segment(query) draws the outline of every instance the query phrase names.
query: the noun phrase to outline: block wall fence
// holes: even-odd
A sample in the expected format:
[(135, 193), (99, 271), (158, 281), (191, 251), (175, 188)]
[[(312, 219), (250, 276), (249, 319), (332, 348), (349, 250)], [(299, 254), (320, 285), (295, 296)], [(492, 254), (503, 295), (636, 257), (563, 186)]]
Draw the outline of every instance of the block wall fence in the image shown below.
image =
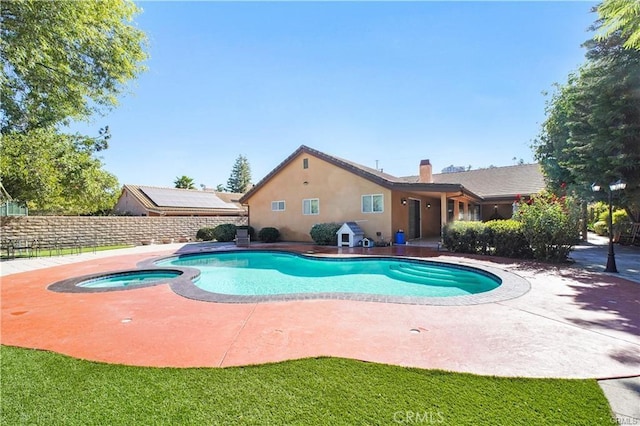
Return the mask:
[(247, 217), (224, 216), (216, 217), (153, 217), (131, 216), (95, 216), (91, 217), (77, 216), (9, 216), (0, 218), (2, 240), (12, 239), (17, 240), (33, 240), (37, 239), (42, 247), (53, 246), (79, 246), (88, 247), (125, 244), (138, 245), (152, 243), (191, 241), (195, 240), (197, 230), (203, 227), (214, 227), (221, 224), (230, 223), (240, 226), (247, 225)]

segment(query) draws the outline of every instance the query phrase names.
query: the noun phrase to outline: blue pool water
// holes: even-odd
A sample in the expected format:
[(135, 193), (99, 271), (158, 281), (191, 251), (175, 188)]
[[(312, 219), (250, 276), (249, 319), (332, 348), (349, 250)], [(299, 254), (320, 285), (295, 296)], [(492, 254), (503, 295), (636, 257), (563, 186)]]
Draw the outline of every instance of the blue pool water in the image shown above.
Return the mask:
[(191, 255), (162, 260), (155, 264), (159, 266), (193, 267), (200, 270), (201, 274), (195, 285), (208, 292), (235, 295), (272, 295), (298, 293), (359, 293), (381, 295), (433, 297), (445, 297), (475, 294), (495, 289), (501, 284), (500, 279), (492, 274), (472, 268), (426, 261), (418, 261), (390, 258), (318, 258), (280, 252), (245, 251)]
[(133, 286), (148, 285), (157, 282), (165, 281), (169, 279), (175, 278), (181, 274), (181, 272), (175, 271), (132, 271), (130, 272), (116, 273), (80, 282), (76, 285), (80, 287), (91, 288), (124, 287)]

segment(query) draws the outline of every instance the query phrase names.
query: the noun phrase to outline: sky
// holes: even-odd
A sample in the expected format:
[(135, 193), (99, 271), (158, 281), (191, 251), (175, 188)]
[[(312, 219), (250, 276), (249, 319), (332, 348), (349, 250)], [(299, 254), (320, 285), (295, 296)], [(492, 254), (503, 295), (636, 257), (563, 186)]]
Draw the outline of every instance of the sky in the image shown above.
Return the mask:
[(100, 126), (109, 125), (112, 136), (108, 150), (100, 153), (106, 169), (117, 176), (120, 183), (172, 187), (176, 178), (183, 175), (193, 178), (196, 187), (226, 185), (236, 158), (243, 154), (251, 165), (252, 181), (256, 183), (302, 144), (398, 176), (416, 175), (421, 159), (430, 159), (435, 173), (450, 165), (478, 168), (534, 162), (531, 146), (545, 118), (545, 104), (556, 83), (561, 83), (585, 61), (582, 43), (592, 36), (587, 27), (595, 21), (594, 2), (330, 2), (137, 2), (143, 10), (134, 24), (149, 35), (148, 71), (131, 83), (117, 108), (74, 129), (96, 135)]

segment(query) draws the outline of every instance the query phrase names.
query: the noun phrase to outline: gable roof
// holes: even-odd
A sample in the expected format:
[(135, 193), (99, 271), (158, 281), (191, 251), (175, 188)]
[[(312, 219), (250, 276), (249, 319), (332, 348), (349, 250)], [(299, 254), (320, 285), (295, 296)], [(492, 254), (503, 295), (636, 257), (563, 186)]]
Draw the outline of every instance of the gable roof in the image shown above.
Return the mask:
[(200, 214), (209, 214), (236, 215), (245, 213), (245, 209), (238, 201), (242, 194), (231, 193), (227, 193), (223, 196), (218, 196), (223, 193), (218, 193), (211, 191), (204, 191), (175, 188), (159, 187), (136, 185), (124, 185), (123, 192), (126, 190), (145, 208), (150, 211), (161, 214), (169, 214), (176, 215), (183, 214), (187, 215)]
[(302, 145), (278, 165), (249, 191), (240, 198), (240, 203), (245, 203), (257, 190), (279, 173), (279, 171), (301, 154), (306, 153), (314, 156), (361, 177), (389, 189), (413, 191), (441, 192), (460, 192), (484, 201), (513, 198), (517, 195), (528, 195), (536, 193), (545, 188), (543, 172), (538, 164), (526, 164), (511, 166), (472, 170), (461, 172), (433, 174), (433, 183), (425, 183), (419, 182), (419, 176), (396, 177), (378, 170), (318, 151), (307, 146)]
[(479, 199), (482, 198), (459, 183), (428, 183), (410, 182), (403, 178), (399, 178), (366, 166), (361, 165), (351, 161), (332, 156), (304, 145), (301, 145), (299, 148), (286, 158), (251, 189), (240, 198), (240, 202), (245, 203), (253, 194), (274, 177), (286, 166), (302, 153), (309, 154), (363, 178), (378, 184), (383, 187), (390, 189), (405, 190), (413, 190), (435, 192), (461, 192)]
[(348, 230), (354, 235), (364, 235), (364, 232), (360, 226), (355, 222), (353, 221), (349, 221), (351, 222), (346, 222), (340, 227), (336, 233), (337, 234), (343, 233), (344, 231)]

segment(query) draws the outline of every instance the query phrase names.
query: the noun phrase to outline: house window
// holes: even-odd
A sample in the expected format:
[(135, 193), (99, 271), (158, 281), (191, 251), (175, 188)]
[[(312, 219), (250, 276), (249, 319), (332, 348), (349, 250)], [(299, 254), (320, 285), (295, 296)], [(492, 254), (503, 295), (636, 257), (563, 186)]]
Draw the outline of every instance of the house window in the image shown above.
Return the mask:
[(315, 198), (317, 199), (304, 199), (303, 202), (303, 214), (306, 215), (318, 215), (319, 213), (319, 199)]
[(272, 211), (285, 211), (285, 201), (272, 201), (271, 206)]
[(383, 194), (373, 194), (371, 195), (363, 195), (362, 198), (361, 208), (363, 213), (379, 213), (383, 212)]
[(304, 158), (303, 161), (303, 169), (308, 169), (308, 158)]

